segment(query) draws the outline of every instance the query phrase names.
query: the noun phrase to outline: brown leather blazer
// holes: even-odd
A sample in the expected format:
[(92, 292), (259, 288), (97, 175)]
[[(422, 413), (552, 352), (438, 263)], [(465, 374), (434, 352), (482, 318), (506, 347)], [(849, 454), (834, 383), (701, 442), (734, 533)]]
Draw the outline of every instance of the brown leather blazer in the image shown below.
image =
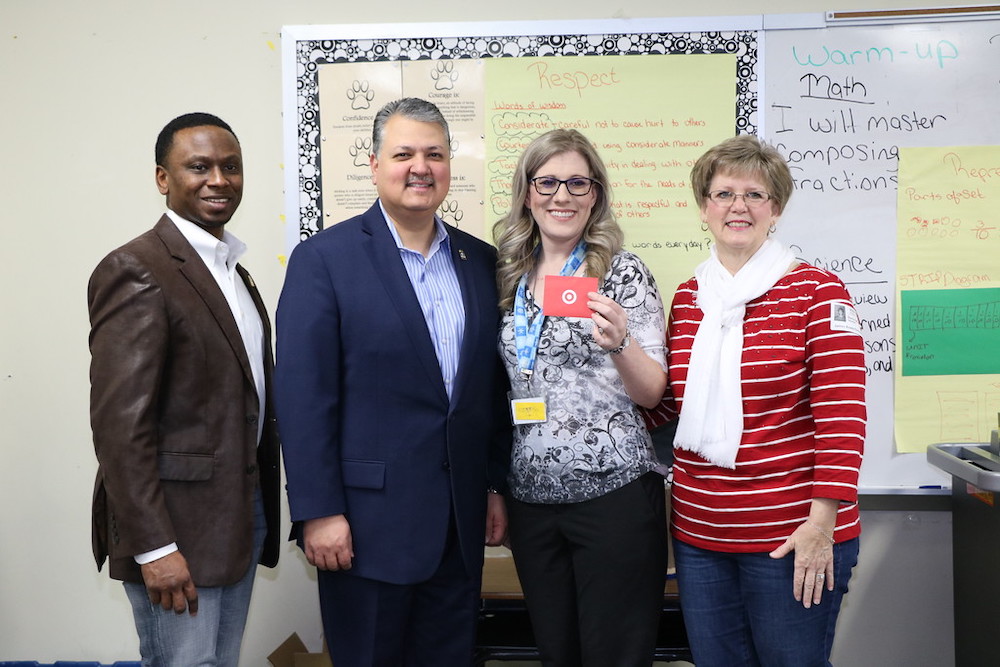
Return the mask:
[[(269, 320), (253, 281), (243, 267), (237, 267), (256, 304), (263, 322), (267, 407), (262, 417), (245, 346), (225, 298), (202, 259), (165, 214), (152, 229), (108, 255), (95, 269), (87, 289), (91, 326), (91, 425), (99, 465), (93, 499), (93, 551), (99, 570), (109, 557), (111, 578), (142, 583), (142, 578), (133, 556), (176, 541), (197, 586), (229, 585), (240, 579), (249, 567), (252, 547), (254, 488), (260, 483), (268, 521), (268, 534), (261, 563), (271, 567), (277, 562), (279, 523), (279, 447), (271, 399), (273, 363)], [(257, 423), (265, 418), (262, 441), (257, 447)]]

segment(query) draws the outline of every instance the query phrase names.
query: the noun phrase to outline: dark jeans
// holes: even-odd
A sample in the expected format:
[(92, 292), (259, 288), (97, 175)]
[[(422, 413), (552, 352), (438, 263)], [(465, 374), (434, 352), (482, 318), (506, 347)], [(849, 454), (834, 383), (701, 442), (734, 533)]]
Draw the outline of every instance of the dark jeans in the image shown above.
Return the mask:
[(704, 550), (674, 539), (674, 551), (681, 604), (695, 663), (700, 667), (828, 667), (837, 618), (859, 551), (859, 539), (854, 539), (834, 546), (834, 592), (824, 589), (821, 602), (807, 609), (793, 598), (794, 552), (777, 561), (765, 553), (734, 554)]

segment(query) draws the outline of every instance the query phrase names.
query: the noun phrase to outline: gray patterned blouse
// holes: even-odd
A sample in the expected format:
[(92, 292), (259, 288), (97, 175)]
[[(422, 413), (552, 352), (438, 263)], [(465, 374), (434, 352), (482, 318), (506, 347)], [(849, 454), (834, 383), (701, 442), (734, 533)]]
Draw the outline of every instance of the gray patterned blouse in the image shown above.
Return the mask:
[[(599, 497), (618, 489), (658, 466), (644, 421), (629, 396), (609, 354), (597, 345), (591, 334), (593, 324), (590, 318), (548, 316), (543, 324), (531, 386), (532, 396), (542, 392), (546, 396), (548, 421), (515, 426), (509, 482), (512, 495), (520, 501), (535, 503), (574, 503)], [(600, 285), (601, 293), (615, 300), (628, 314), (628, 328), (633, 340), (665, 369), (665, 318), (661, 297), (650, 271), (638, 257), (624, 249), (613, 257), (611, 267)], [(499, 340), (499, 348), (513, 387), (524, 386), (517, 369), (512, 310), (503, 317)], [(536, 317), (539, 308), (528, 298), (528, 318)]]

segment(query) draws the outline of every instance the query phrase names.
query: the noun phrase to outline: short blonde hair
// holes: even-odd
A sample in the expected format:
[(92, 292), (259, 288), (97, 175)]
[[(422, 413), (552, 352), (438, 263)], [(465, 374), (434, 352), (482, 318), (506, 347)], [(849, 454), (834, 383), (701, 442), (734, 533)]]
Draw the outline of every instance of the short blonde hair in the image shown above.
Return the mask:
[(697, 205), (702, 208), (708, 195), (708, 190), (715, 175), (719, 173), (728, 173), (756, 178), (762, 181), (776, 208), (776, 212), (780, 214), (789, 200), (794, 189), (794, 184), (786, 160), (776, 149), (752, 135), (739, 135), (728, 139), (710, 149), (697, 160), (691, 172), (691, 185)]

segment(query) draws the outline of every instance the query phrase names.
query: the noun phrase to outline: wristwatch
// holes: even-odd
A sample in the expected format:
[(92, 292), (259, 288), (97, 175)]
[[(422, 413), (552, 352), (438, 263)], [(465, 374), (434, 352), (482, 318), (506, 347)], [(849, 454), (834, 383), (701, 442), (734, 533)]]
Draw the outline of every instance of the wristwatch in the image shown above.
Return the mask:
[(631, 341), (631, 337), (627, 330), (626, 333), (620, 345), (616, 347), (609, 350), (608, 353), (616, 355), (622, 353), (624, 349), (628, 347)]

